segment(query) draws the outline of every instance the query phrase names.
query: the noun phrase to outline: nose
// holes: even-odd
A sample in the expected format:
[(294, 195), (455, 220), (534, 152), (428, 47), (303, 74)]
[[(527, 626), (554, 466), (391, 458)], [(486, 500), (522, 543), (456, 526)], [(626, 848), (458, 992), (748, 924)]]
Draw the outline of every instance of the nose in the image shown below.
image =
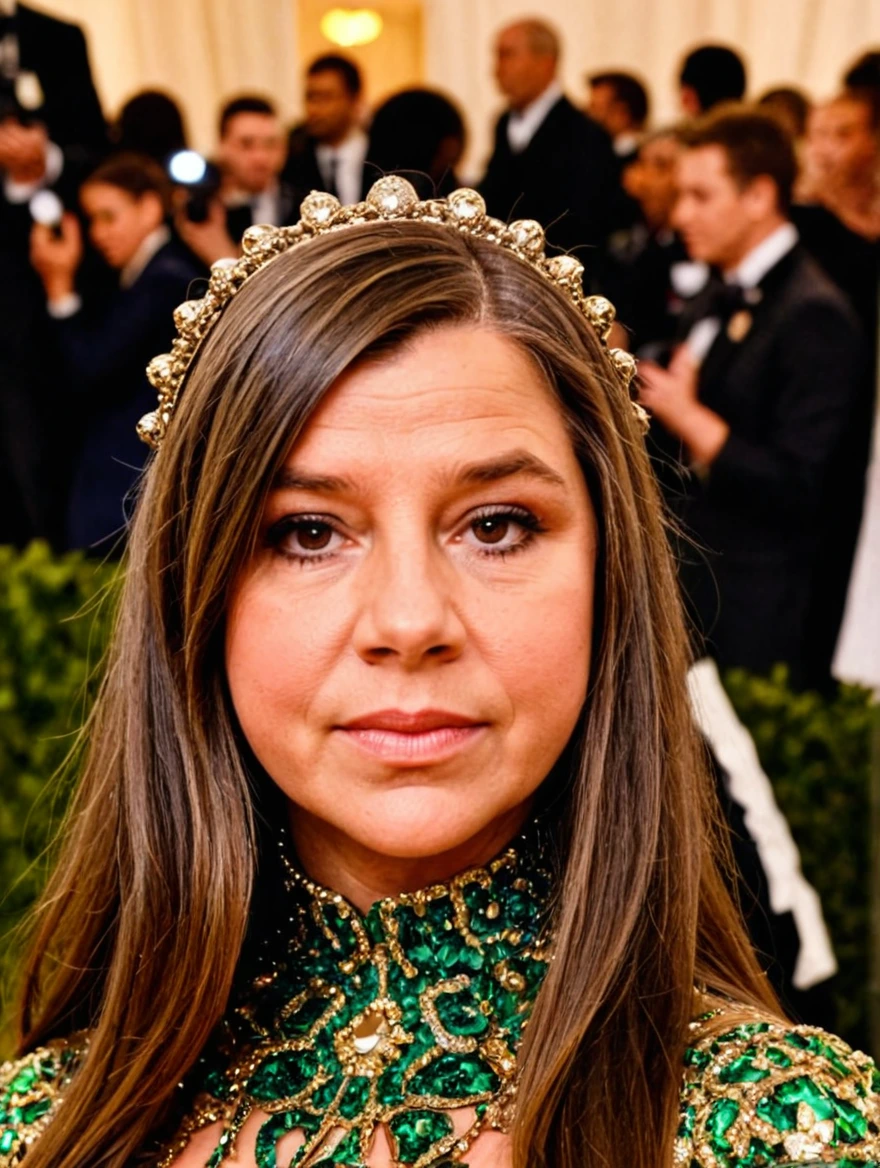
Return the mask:
[(466, 641), (465, 627), (456, 607), (456, 573), (435, 543), (427, 538), (417, 545), (411, 540), (392, 546), (382, 539), (375, 545), (363, 569), (361, 606), (354, 632), (355, 647), (361, 659), (371, 665), (394, 662), (408, 670), (423, 668), (428, 664), (448, 663), (459, 657)]

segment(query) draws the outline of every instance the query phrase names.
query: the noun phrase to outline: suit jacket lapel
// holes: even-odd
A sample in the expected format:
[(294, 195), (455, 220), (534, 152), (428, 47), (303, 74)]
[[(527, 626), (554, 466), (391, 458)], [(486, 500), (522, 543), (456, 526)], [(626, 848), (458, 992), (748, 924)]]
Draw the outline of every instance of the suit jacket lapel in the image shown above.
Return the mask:
[(722, 326), (717, 337), (703, 361), (700, 371), (700, 386), (712, 384), (725, 370), (749, 342), (749, 338), (755, 328), (759, 328), (768, 309), (774, 302), (776, 291), (786, 281), (802, 254), (800, 247), (796, 245), (777, 262), (765, 275), (755, 288), (759, 296), (749, 310), (753, 318), (752, 325), (740, 341), (731, 340), (728, 330), (729, 323)]

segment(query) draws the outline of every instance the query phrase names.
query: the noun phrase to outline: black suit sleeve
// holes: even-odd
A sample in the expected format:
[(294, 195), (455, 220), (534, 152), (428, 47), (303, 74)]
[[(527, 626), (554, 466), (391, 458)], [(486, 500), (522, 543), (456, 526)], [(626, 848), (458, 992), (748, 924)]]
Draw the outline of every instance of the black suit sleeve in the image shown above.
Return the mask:
[[(173, 335), (172, 314), (185, 293), (185, 281), (177, 272), (164, 272), (138, 282), (127, 295), (119, 297), (101, 317), (90, 322), (83, 311), (55, 322), (62, 355), (73, 377), (72, 392), (87, 396), (112, 384), (114, 375), (127, 370), (133, 355), (143, 351), (145, 342), (155, 335), (158, 322), (167, 321), (169, 338)], [(121, 392), (133, 387), (124, 377), (116, 388)]]
[(807, 302), (791, 313), (780, 333), (777, 352), (779, 391), (773, 417), (766, 440), (759, 443), (733, 430), (709, 472), (709, 494), (721, 502), (726, 498), (762, 517), (773, 515), (807, 518), (817, 506), (826, 472), (848, 422), (856, 400), (863, 361), (859, 332), (851, 318), (831, 302)]
[(90, 155), (100, 154), (106, 147), (106, 126), (91, 71), (86, 40), (80, 27), (74, 26), (69, 29), (66, 61), (64, 65), (65, 85), (68, 90), (68, 101), (56, 103), (54, 113), (58, 129), (50, 128), (54, 139), (62, 148), (81, 147)]
[(489, 214), (505, 218), (510, 210), (503, 205), (508, 192), (500, 172), (503, 153), (502, 146), (506, 130), (508, 115), (502, 115), (496, 123), (494, 135), (493, 151), (488, 163), (485, 174), (479, 184), (479, 190), (485, 200)]
[(569, 215), (561, 221), (557, 230), (557, 244), (570, 248), (585, 244), (600, 245), (620, 219), (622, 196), (617, 166), (609, 138), (600, 128), (587, 122), (575, 137), (567, 177), (566, 201), (571, 210)]

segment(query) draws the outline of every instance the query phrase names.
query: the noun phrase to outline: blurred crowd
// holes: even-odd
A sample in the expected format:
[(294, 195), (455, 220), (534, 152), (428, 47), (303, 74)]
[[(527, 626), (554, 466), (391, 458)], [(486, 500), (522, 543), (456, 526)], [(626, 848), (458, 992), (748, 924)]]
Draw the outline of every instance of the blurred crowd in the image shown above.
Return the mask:
[[(493, 47), (497, 85), (507, 104), (478, 184), (491, 213), (501, 218), (535, 218), (547, 227), (549, 244), (582, 260), (586, 291), (607, 295), (619, 310), (614, 342), (640, 356), (639, 394), (653, 417), (648, 443), (677, 524), (683, 584), (697, 637), (721, 665), (763, 670), (783, 660), (799, 685), (828, 686), (863, 515), (875, 398), (880, 207), (880, 52), (868, 52), (845, 70), (838, 93), (819, 99), (792, 87), (751, 95), (745, 62), (732, 47), (705, 44), (688, 53), (678, 67), (680, 121), (657, 126), (646, 87), (635, 74), (609, 70), (585, 76), (583, 92), (566, 94), (558, 77), (562, 48), (555, 30), (536, 18), (500, 29)], [(0, 431), (2, 438), (0, 541), (22, 544), (36, 536), (105, 556), (119, 553), (145, 453), (134, 424), (155, 402), (143, 368), (170, 345), (174, 306), (203, 292), (211, 265), (236, 255), (248, 225), (296, 223), (302, 198), (315, 188), (355, 203), (383, 173), (404, 173), (425, 196), (455, 189), (466, 144), (466, 118), (447, 95), (410, 88), (369, 109), (359, 67), (344, 55), (323, 55), (305, 69), (303, 122), (285, 127), (269, 94), (232, 94), (217, 115), (217, 147), (207, 159), (188, 149), (185, 113), (167, 92), (139, 92), (107, 124), (96, 95), (81, 30), (22, 5), (0, 5)]]

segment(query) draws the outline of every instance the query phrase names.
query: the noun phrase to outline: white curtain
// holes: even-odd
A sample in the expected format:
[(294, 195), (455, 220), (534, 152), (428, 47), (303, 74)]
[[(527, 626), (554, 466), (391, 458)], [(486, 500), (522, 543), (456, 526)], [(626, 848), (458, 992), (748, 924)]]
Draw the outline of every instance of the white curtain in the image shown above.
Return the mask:
[(166, 89), (179, 99), (184, 108), (193, 145), (207, 151), (214, 147), (218, 109), (224, 99), (244, 90), (273, 96), (286, 120), (297, 111), (301, 81), (296, 42), (296, 12), (293, 0), (48, 0), (37, 3), (45, 11), (80, 24), (88, 36), (92, 66), (107, 117), (113, 117), (127, 97), (146, 86)]
[(681, 55), (696, 43), (713, 40), (739, 48), (748, 62), (750, 93), (756, 96), (773, 84), (797, 84), (819, 98), (832, 94), (846, 65), (867, 46), (880, 44), (880, 0), (537, 0), (530, 4), (515, 0), (426, 0), (426, 79), (456, 97), (468, 112), (471, 135), (468, 164), (478, 171), (491, 145), (490, 126), (501, 106), (492, 76), (492, 43), (495, 31), (507, 22), (524, 16), (540, 15), (552, 22), (564, 37), (563, 78), (573, 101), (585, 98), (584, 74), (606, 68), (622, 68), (639, 73), (649, 86), (653, 101), (653, 120), (657, 124), (677, 116), (676, 74)]
[[(471, 132), (466, 172), (478, 172), (489, 146), (491, 122), (500, 105), (492, 76), (492, 42), (499, 26), (522, 15), (540, 15), (556, 24), (564, 39), (563, 77), (572, 97), (580, 101), (584, 94), (583, 73), (608, 66), (637, 70), (649, 84), (654, 100), (655, 122), (675, 116), (675, 72), (682, 53), (696, 42), (714, 38), (740, 47), (748, 60), (752, 94), (774, 83), (797, 83), (820, 97), (834, 90), (844, 66), (863, 48), (880, 42), (880, 0), (537, 0), (524, 4), (515, 0), (424, 0), (425, 81), (449, 92), (464, 107)], [(216, 111), (222, 99), (244, 88), (272, 94), (287, 118), (299, 111), (301, 70), (296, 41), (296, 0), (35, 0), (44, 9), (82, 24), (89, 36), (93, 65), (107, 113), (112, 115), (127, 96), (148, 84), (171, 89), (186, 106), (193, 142), (204, 150), (213, 146)], [(369, 2), (350, 0), (353, 8)]]

